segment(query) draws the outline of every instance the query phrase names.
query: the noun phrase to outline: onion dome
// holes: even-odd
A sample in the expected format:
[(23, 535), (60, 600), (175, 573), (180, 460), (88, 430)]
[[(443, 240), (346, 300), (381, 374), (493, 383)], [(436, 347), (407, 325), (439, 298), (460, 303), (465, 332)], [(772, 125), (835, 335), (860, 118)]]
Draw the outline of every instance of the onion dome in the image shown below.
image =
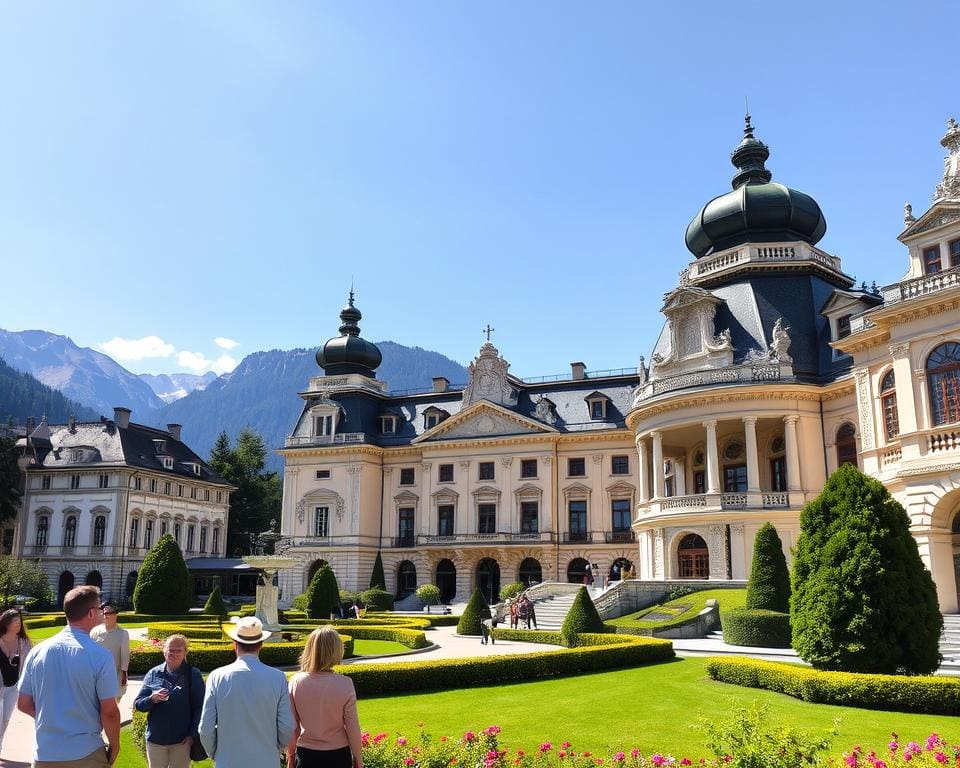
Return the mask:
[(327, 341), (316, 355), (316, 361), (327, 375), (339, 375), (355, 373), (375, 379), (375, 369), (382, 363), (382, 354), (376, 345), (361, 338), (358, 322), (362, 317), (361, 313), (354, 305), (354, 295), (351, 289), (348, 303), (340, 312), (341, 325), (339, 329), (340, 335)]
[(826, 232), (826, 222), (819, 205), (811, 196), (771, 181), (772, 174), (764, 165), (769, 156), (769, 148), (754, 137), (751, 118), (748, 113), (745, 117), (744, 138), (732, 154), (731, 161), (738, 170), (732, 181), (733, 190), (708, 202), (687, 227), (685, 238), (687, 248), (698, 258), (749, 242), (782, 242), (803, 241), (812, 245), (818, 242)]

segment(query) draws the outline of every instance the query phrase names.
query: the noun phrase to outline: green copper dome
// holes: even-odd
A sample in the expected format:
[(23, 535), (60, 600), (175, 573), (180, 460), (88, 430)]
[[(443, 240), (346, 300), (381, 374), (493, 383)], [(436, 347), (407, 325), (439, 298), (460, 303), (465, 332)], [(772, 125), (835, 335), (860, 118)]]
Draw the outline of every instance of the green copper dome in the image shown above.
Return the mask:
[(769, 156), (768, 147), (754, 137), (749, 114), (745, 119), (744, 138), (731, 156), (731, 162), (739, 169), (732, 182), (733, 190), (708, 202), (687, 227), (685, 238), (687, 248), (698, 258), (749, 242), (804, 241), (812, 245), (818, 242), (826, 232), (826, 221), (818, 204), (811, 196), (770, 181), (773, 174), (763, 165)]
[(375, 371), (382, 361), (382, 354), (376, 345), (361, 338), (358, 322), (362, 317), (361, 312), (354, 305), (353, 291), (351, 290), (348, 303), (340, 313), (341, 323), (339, 336), (329, 339), (316, 354), (316, 361), (327, 375), (341, 375), (353, 373), (361, 374), (370, 378), (375, 378)]

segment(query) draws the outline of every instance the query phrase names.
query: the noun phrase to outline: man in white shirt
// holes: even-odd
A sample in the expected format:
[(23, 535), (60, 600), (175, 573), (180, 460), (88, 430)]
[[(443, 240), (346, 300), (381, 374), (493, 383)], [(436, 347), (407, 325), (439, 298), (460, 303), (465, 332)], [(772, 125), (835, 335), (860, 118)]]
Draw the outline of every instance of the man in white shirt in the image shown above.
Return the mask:
[(127, 689), (127, 676), (130, 653), (130, 643), (128, 631), (118, 626), (118, 614), (116, 606), (109, 604), (102, 605), (104, 622), (91, 630), (90, 637), (96, 642), (110, 651), (114, 659), (120, 692), (117, 698), (119, 702)]

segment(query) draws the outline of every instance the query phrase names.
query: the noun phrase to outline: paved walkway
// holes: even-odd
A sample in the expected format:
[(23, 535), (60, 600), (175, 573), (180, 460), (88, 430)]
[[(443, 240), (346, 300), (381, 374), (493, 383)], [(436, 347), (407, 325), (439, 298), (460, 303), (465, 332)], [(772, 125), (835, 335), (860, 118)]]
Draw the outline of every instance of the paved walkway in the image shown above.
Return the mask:
[(412, 654), (406, 654), (376, 658), (350, 660), (348, 664), (381, 663), (391, 663), (438, 659), (475, 657), (529, 653), (537, 651), (559, 651), (559, 646), (515, 641), (499, 640), (492, 644), (482, 645), (478, 637), (459, 636), (455, 634), (456, 627), (437, 627), (426, 631), (427, 640), (438, 646), (437, 648)]

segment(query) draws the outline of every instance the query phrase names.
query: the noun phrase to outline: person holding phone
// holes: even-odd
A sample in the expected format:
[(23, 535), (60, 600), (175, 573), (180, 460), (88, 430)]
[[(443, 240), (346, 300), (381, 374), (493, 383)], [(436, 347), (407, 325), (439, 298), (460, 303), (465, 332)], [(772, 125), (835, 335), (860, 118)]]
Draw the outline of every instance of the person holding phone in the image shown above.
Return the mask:
[(197, 736), (205, 689), (201, 672), (187, 663), (188, 639), (180, 633), (166, 637), (163, 648), (164, 662), (148, 671), (134, 703), (136, 710), (147, 713), (146, 750), (149, 768), (190, 768), (190, 748)]

